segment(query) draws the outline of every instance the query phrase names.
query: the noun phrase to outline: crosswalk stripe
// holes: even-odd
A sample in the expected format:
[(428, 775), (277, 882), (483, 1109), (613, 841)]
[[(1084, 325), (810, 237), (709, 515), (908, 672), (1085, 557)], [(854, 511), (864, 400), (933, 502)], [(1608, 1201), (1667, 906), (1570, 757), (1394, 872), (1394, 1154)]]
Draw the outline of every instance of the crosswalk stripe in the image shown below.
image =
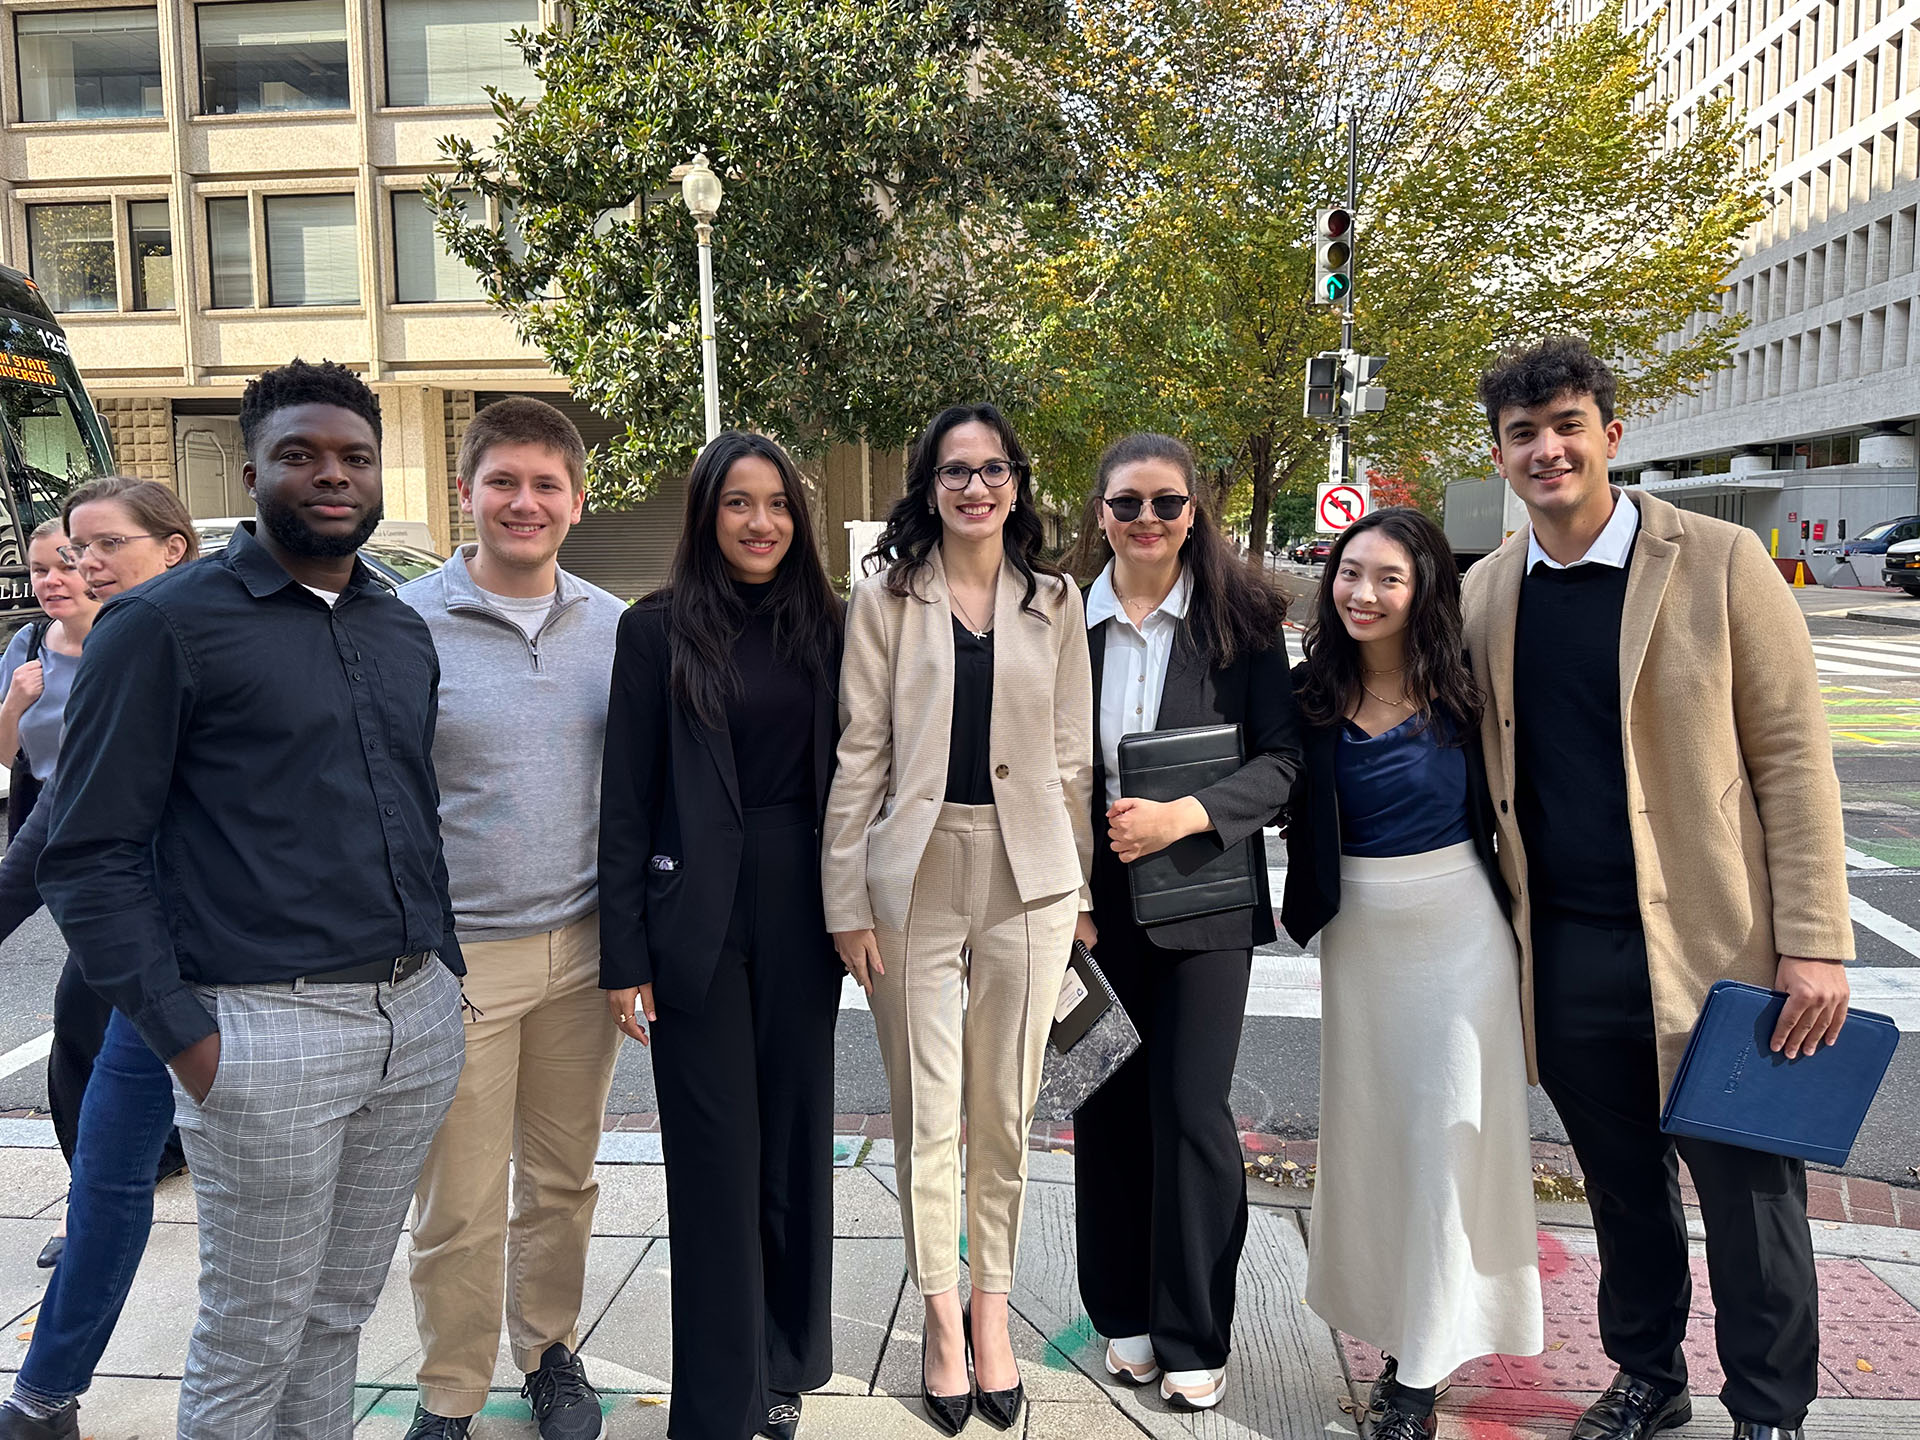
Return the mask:
[(1920, 651), (1893, 653), (1849, 647), (1820, 647), (1815, 650), (1817, 664), (1834, 661), (1898, 667), (1899, 669), (1920, 671)]
[(1816, 649), (1838, 646), (1854, 649), (1882, 652), (1888, 654), (1920, 658), (1920, 637), (1891, 639), (1882, 637), (1848, 636), (1823, 636), (1814, 638), (1813, 644)]

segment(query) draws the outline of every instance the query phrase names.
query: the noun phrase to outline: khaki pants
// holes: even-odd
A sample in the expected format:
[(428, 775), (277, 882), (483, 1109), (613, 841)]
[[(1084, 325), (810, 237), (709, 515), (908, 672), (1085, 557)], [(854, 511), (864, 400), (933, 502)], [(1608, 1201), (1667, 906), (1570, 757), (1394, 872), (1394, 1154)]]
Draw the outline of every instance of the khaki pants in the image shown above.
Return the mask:
[(973, 1287), (1003, 1294), (1011, 1289), (1026, 1183), (1027, 1139), (1055, 1004), (1066, 969), (1079, 903), (1073, 892), (1023, 906), (992, 807), (946, 803), (918, 868), (905, 929), (876, 931), (885, 973), (875, 978), (871, 1002), (891, 1095), (896, 1162), (909, 1270), (923, 1295), (939, 1294), (958, 1285), (961, 1210), (961, 1119), (966, 1116), (966, 1234)]
[(514, 940), (465, 944), (465, 995), (477, 1011), (466, 1023), (466, 1063), (453, 1104), (432, 1145), (415, 1197), (411, 1281), (424, 1355), (419, 1373), (421, 1401), (433, 1414), (465, 1418), (484, 1406), (498, 1356), (503, 1311), (516, 1369), (529, 1373), (552, 1342), (574, 1347), (597, 1187), (593, 1169), (620, 1039), (599, 986), (598, 918), (596, 913), (560, 930)]

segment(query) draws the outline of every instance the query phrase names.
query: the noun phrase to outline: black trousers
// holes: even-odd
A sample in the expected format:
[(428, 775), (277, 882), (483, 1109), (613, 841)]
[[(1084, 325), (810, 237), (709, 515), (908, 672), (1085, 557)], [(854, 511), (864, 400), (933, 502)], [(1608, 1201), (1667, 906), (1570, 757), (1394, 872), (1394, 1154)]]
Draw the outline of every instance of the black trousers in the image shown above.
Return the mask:
[(703, 1007), (695, 1013), (661, 1005), (650, 1037), (661, 1122), (673, 1256), (671, 1287), (674, 1381), (668, 1432), (676, 1440), (750, 1440), (765, 1420), (769, 1392), (798, 1393), (824, 1385), (832, 1374), (831, 1277), (832, 1260), (833, 1040), (843, 973), (824, 927), (818, 841), (810, 805), (747, 811), (746, 833), (732, 921)]
[(1249, 1220), (1243, 1159), (1229, 1098), (1250, 979), (1251, 951), (1181, 951), (1158, 948), (1131, 919), (1123, 873), (1102, 840), (1095, 870), (1096, 957), (1142, 1036), (1142, 1047), (1075, 1115), (1075, 1194), (1078, 1267), (1082, 1300), (1097, 1332), (1110, 1338), (1149, 1334), (1162, 1366), (1173, 1371), (1224, 1367), (1230, 1350), (1237, 1270)]
[[(49, 1108), (58, 1144), (70, 1167), (78, 1134), (81, 1105), (113, 1008), (86, 983), (71, 955), (63, 966), (55, 990), (53, 1036), (47, 1070)], [(184, 1168), (185, 1162), (177, 1129), (170, 1132), (160, 1160), (158, 1174), (161, 1178)]]
[(1678, 1187), (1676, 1152), (1684, 1157), (1701, 1201), (1719, 1356), (1726, 1378), (1720, 1397), (1733, 1418), (1791, 1429), (1801, 1425), (1819, 1384), (1817, 1293), (1802, 1162), (1743, 1148), (1663, 1134), (1658, 1127), (1660, 1099), (1645, 938), (1639, 927), (1607, 928), (1561, 915), (1542, 915), (1533, 926), (1537, 1047), (1542, 1083), (1562, 1119), (1585, 1176), (1600, 1256), (1599, 1324), (1606, 1353), (1621, 1369), (1673, 1391), (1685, 1383), (1684, 1340), (1691, 1294), (1687, 1233)]

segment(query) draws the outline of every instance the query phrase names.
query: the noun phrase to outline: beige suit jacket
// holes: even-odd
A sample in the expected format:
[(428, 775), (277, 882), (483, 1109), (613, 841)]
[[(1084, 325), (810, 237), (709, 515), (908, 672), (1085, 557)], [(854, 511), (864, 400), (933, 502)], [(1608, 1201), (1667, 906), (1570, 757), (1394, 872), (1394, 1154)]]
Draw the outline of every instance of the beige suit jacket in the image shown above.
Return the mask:
[[(909, 597), (893, 596), (878, 575), (856, 581), (851, 594), (840, 690), (842, 732), (823, 834), (823, 887), (828, 928), (836, 933), (870, 928), (904, 929), (915, 876), (945, 796), (954, 688), (954, 648), (946, 579), (938, 545)], [(1023, 903), (1079, 891), (1085, 909), (1091, 857), (1092, 697), (1087, 636), (1078, 588), (1042, 574), (1031, 615), (1020, 608), (1025, 582), (1011, 564), (1003, 562), (996, 591), (990, 778), (1001, 831)]]
[[(1751, 531), (1628, 490), (1641, 518), (1622, 616), (1619, 669), (1629, 819), (1647, 947), (1663, 1098), (1709, 986), (1723, 977), (1771, 987), (1780, 954), (1826, 959), (1853, 958), (1840, 794), (1807, 626), (1777, 568)], [(1523, 1000), (1530, 1077), (1537, 1081), (1530, 898), (1515, 800), (1514, 643), (1529, 532), (1523, 529), (1468, 573), (1464, 595), (1467, 643), (1487, 701), (1482, 730), (1502, 868), (1514, 898), (1514, 920), (1523, 959)]]

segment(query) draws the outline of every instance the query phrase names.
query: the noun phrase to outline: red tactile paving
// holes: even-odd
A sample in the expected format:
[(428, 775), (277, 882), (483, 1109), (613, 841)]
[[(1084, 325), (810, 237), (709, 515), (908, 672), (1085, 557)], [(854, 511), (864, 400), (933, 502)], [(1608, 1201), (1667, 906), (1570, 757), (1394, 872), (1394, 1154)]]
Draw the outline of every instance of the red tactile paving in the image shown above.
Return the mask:
[[(1835, 1398), (1920, 1399), (1920, 1313), (1857, 1260), (1817, 1261), (1820, 1286), (1822, 1353), (1821, 1395)], [(1468, 1390), (1519, 1390), (1565, 1393), (1595, 1392), (1606, 1388), (1616, 1368), (1600, 1346), (1596, 1312), (1598, 1273), (1595, 1259), (1569, 1250), (1553, 1234), (1541, 1234), (1541, 1258), (1546, 1350), (1534, 1357), (1495, 1356), (1474, 1361), (1455, 1373), (1452, 1384)], [(1717, 1394), (1724, 1379), (1714, 1348), (1711, 1298), (1704, 1259), (1695, 1259), (1692, 1313), (1685, 1349), (1692, 1388), (1700, 1394)], [(1368, 1383), (1380, 1372), (1379, 1351), (1345, 1335), (1340, 1337), (1350, 1375)]]

